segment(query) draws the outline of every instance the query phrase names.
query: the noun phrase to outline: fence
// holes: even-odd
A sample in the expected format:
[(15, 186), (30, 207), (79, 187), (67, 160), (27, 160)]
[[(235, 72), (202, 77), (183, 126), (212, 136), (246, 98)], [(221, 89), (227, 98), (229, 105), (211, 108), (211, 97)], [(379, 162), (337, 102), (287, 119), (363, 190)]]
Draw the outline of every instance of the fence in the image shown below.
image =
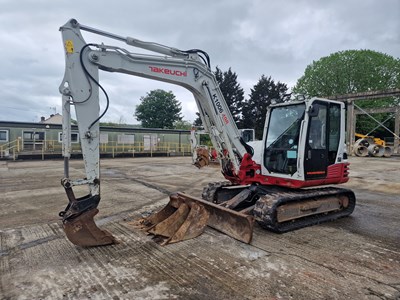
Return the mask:
[[(188, 155), (192, 152), (190, 144), (186, 143), (161, 142), (153, 143), (136, 142), (132, 144), (123, 144), (116, 142), (100, 143), (100, 155), (107, 155), (111, 157), (132, 155), (133, 158), (136, 155), (144, 155), (151, 156), (155, 155), (160, 156), (173, 156), (171, 155), (182, 156)], [(45, 140), (38, 149), (34, 150), (31, 149), (27, 150), (22, 149), (21, 140), (19, 139), (0, 145), (0, 159), (11, 159), (16, 160), (18, 156), (29, 155), (33, 155), (40, 156), (43, 161), (47, 156), (62, 155), (62, 144), (55, 140)], [(79, 143), (73, 144), (71, 152), (74, 154), (81, 154), (81, 149)]]
[(17, 155), (21, 150), (21, 144), (20, 139), (19, 139), (0, 145), (0, 159), (7, 158), (11, 158), (14, 160), (16, 159)]

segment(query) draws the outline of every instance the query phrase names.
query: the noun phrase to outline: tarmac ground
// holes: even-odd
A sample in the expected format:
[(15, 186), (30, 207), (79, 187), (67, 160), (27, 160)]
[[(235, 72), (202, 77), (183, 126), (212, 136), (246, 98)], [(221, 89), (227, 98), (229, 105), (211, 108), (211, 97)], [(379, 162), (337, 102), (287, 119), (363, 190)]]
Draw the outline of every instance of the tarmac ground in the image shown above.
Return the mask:
[[(209, 182), (224, 180), (218, 166), (209, 166), (200, 170), (191, 165), (191, 157), (160, 157), (154, 158), (101, 159), (101, 183), (102, 199), (96, 219), (98, 226), (111, 232), (121, 242), (115, 245), (89, 248), (74, 247), (65, 237), (58, 214), (67, 205), (67, 198), (60, 182), (63, 172), (63, 160), (33, 161), (0, 161), (0, 299), (271, 299), (400, 299), (400, 157), (370, 158), (351, 157), (351, 180), (343, 186), (353, 190), (358, 198), (355, 212), (349, 217), (283, 234), (270, 233), (256, 225), (251, 244), (244, 244), (210, 228), (198, 238), (165, 246), (158, 245), (148, 236), (129, 225), (131, 221), (166, 204), (170, 193), (180, 191), (199, 197), (203, 187)], [(71, 160), (71, 178), (85, 177), (82, 160)]]

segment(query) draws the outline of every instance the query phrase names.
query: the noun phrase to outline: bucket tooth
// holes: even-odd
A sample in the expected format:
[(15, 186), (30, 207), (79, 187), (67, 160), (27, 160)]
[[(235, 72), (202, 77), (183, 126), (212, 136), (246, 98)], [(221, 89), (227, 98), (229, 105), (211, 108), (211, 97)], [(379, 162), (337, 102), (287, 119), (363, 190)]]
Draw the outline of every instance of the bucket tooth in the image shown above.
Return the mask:
[(169, 238), (173, 236), (178, 230), (187, 218), (190, 209), (189, 206), (184, 203), (183, 202), (173, 214), (172, 214), (167, 218), (148, 230), (147, 231), (152, 234), (161, 236)]
[(93, 217), (100, 211), (97, 209), (92, 209), (87, 211), (72, 219), (68, 219), (63, 221), (63, 227), (67, 237), (69, 241), (76, 245), (84, 247), (98, 246), (114, 244), (117, 244), (118, 242), (111, 233), (105, 230), (101, 230), (95, 223)]
[(178, 230), (166, 243), (173, 243), (194, 238), (202, 234), (204, 231), (209, 219), (210, 214), (205, 208), (204, 206), (194, 203), (193, 202), (189, 213), (185, 221)]
[(204, 232), (206, 226), (209, 226), (230, 236), (240, 241), (247, 243), (251, 242), (254, 220), (252, 216), (248, 215), (249, 211), (243, 212), (238, 212), (204, 200), (187, 195), (183, 193), (170, 194), (170, 201), (162, 210), (147, 217), (130, 223), (134, 226), (138, 227), (147, 232), (154, 235), (154, 240), (159, 244), (164, 245), (194, 238), (198, 236)]
[(152, 228), (159, 223), (163, 221), (172, 215), (177, 209), (169, 203), (162, 209), (162, 210), (147, 217), (141, 218), (130, 223), (133, 225), (133, 226), (142, 230), (146, 231)]
[(199, 236), (204, 230), (207, 225), (209, 213), (203, 206), (195, 203), (191, 203), (189, 205), (175, 195), (171, 195), (169, 203), (162, 209), (158, 212), (151, 215), (145, 218), (140, 219), (131, 223), (136, 227), (146, 231), (149, 234), (154, 234), (153, 240), (161, 245), (165, 245), (171, 243), (175, 243), (180, 241), (190, 239)]

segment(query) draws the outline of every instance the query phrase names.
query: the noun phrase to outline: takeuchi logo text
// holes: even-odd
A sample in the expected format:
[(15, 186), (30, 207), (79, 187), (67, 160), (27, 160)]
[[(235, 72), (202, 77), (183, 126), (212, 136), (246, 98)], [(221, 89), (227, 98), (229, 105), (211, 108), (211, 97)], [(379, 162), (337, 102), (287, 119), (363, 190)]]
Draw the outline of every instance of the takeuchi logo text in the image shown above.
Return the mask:
[(187, 72), (185, 71), (183, 72), (178, 70), (174, 70), (166, 68), (162, 68), (158, 67), (149, 66), (150, 70), (155, 73), (160, 73), (168, 75), (176, 76), (181, 77), (187, 77)]

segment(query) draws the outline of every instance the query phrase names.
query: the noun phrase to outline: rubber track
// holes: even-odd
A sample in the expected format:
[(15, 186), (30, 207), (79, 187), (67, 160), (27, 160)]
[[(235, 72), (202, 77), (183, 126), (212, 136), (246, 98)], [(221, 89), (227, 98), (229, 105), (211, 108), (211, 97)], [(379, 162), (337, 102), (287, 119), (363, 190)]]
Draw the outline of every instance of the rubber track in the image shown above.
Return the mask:
[(218, 199), (217, 195), (219, 191), (223, 188), (227, 186), (231, 186), (232, 184), (231, 182), (227, 181), (223, 181), (221, 182), (214, 182), (210, 183), (206, 186), (203, 189), (202, 195), (202, 199), (211, 202), (215, 203), (219, 203), (221, 202), (216, 199)]
[[(354, 211), (356, 200), (354, 193), (350, 190), (341, 188), (329, 187), (325, 188), (321, 188), (304, 190), (270, 189), (264, 189), (265, 193), (256, 203), (253, 213), (257, 222), (264, 228), (278, 233), (282, 233), (333, 220), (350, 215)], [(313, 215), (290, 221), (278, 223), (276, 217), (277, 208), (282, 205), (290, 203), (294, 203), (312, 199), (324, 198), (328, 196), (339, 196), (344, 195), (348, 197), (349, 201), (348, 207), (338, 211)]]

